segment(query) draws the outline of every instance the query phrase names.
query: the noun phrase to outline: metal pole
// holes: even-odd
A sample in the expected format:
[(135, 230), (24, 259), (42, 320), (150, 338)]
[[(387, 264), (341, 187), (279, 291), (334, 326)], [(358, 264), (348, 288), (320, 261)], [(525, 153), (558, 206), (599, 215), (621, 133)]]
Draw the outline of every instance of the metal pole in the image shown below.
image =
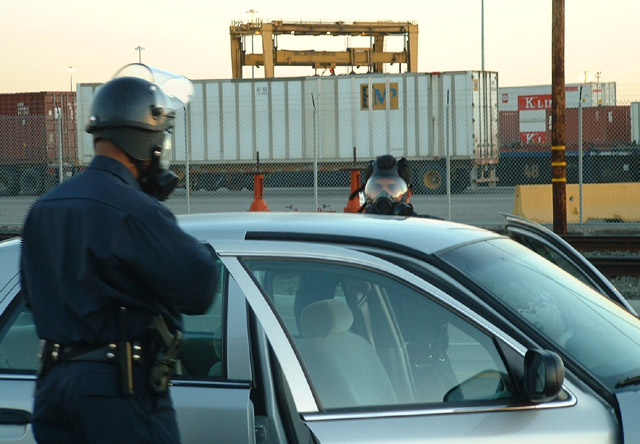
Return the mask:
[(448, 209), (448, 220), (451, 220), (451, 167), (450, 150), (449, 146), (450, 142), (449, 132), (450, 124), (450, 119), (449, 115), (450, 109), (449, 105), (450, 103), (450, 90), (447, 90), (445, 112), (445, 145), (446, 167), (446, 185), (447, 189)]
[(73, 73), (75, 70), (76, 69), (72, 66), (69, 66), (67, 69), (70, 75), (70, 91), (73, 91)]
[(185, 106), (183, 107), (184, 113), (185, 139), (185, 182), (186, 190), (187, 210), (187, 214), (191, 214), (190, 207), (190, 195), (191, 191), (190, 184), (190, 149), (188, 143), (188, 130), (187, 107)]
[(313, 169), (314, 171), (314, 207), (317, 211), (318, 207), (318, 150), (317, 143), (318, 135), (317, 137), (318, 125), (316, 107), (314, 95), (311, 94), (313, 109), (313, 118), (314, 122), (313, 141), (314, 165)]
[(553, 212), (553, 229), (556, 234), (563, 235), (567, 233), (566, 197), (565, 116), (566, 101), (565, 91), (564, 48), (565, 20), (564, 0), (553, 0), (552, 13), (552, 148), (551, 158), (552, 174)]
[(146, 48), (140, 47), (142, 46), (138, 46), (133, 50), (137, 50), (139, 54), (139, 63), (141, 63), (141, 51), (145, 49)]
[[(251, 14), (250, 21), (250, 22), (253, 26), (254, 20), (254, 14), (255, 14), (260, 11), (258, 11), (253, 9), (248, 9), (250, 10), (246, 11), (247, 13)], [(254, 54), (254, 38), (255, 32), (256, 31), (252, 30), (251, 41), (251, 53)], [(255, 65), (252, 65), (252, 80), (254, 77), (254, 73)]]
[(579, 223), (583, 225), (583, 122), (582, 91), (582, 86), (580, 86), (579, 91), (578, 123), (578, 127), (579, 163), (578, 167), (579, 183)]
[(53, 98), (54, 104), (54, 108), (58, 122), (58, 169), (59, 183), (63, 183), (63, 171), (62, 148), (62, 105), (60, 102), (59, 107), (56, 101), (56, 97), (54, 94)]
[(481, 0), (481, 70), (483, 71), (485, 70), (484, 51), (484, 0)]

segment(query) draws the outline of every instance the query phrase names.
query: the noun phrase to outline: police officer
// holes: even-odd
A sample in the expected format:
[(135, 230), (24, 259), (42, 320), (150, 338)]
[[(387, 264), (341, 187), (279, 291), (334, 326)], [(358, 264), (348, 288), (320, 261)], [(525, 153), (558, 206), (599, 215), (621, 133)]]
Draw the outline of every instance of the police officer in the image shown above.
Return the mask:
[[(32, 313), (39, 337), (45, 341), (36, 389), (32, 427), (38, 443), (178, 443), (180, 439), (171, 399), (166, 386), (150, 380), (155, 369), (162, 368), (167, 382), (174, 364), (175, 350), (154, 340), (150, 325), (166, 324), (168, 337), (178, 338), (182, 324), (181, 314), (203, 314), (211, 304), (217, 281), (216, 264), (212, 251), (181, 230), (171, 212), (157, 200), (167, 197), (177, 182), (164, 161), (175, 116), (170, 97), (154, 82), (124, 75), (109, 81), (98, 90), (91, 105), (91, 116), (85, 130), (93, 135), (95, 157), (86, 169), (39, 199), (30, 210), (24, 223), (21, 262), (23, 290)], [(163, 365), (157, 366), (160, 351)]]
[(390, 215), (412, 216), (416, 215), (410, 202), (412, 193), (411, 186), (411, 173), (409, 165), (404, 157), (397, 161), (393, 155), (383, 155), (370, 162), (365, 172), (364, 198), (365, 202), (360, 211), (367, 213)]

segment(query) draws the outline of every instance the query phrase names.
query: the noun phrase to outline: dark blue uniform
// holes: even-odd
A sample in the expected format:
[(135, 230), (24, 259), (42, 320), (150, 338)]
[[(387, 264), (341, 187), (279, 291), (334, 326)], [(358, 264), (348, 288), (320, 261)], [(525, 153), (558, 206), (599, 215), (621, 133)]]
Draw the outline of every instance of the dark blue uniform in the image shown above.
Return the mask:
[[(162, 314), (172, 330), (181, 327), (181, 314), (199, 314), (204, 313), (211, 303), (217, 280), (214, 257), (210, 251), (178, 227), (172, 213), (156, 200), (143, 192), (135, 178), (120, 162), (105, 156), (96, 156), (86, 170), (39, 199), (30, 210), (23, 227), (22, 261), (22, 287), (40, 338), (63, 345), (79, 347), (110, 343), (120, 339), (118, 312), (122, 305), (128, 309), (127, 331), (130, 339), (144, 338), (152, 315)], [(153, 396), (148, 388), (148, 367), (134, 366), (135, 395), (120, 395), (118, 365), (101, 362), (70, 361), (57, 364), (39, 381), (34, 408), (33, 430), (39, 442), (180, 442), (169, 396)]]

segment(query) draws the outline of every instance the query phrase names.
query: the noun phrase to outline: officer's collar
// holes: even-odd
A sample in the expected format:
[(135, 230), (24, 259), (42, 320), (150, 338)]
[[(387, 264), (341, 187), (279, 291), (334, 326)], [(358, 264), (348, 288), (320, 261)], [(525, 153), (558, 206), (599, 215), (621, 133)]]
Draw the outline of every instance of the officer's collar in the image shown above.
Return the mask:
[(129, 185), (141, 190), (141, 188), (138, 182), (131, 172), (119, 161), (107, 156), (101, 155), (95, 155), (89, 166), (89, 167), (106, 171), (116, 176)]

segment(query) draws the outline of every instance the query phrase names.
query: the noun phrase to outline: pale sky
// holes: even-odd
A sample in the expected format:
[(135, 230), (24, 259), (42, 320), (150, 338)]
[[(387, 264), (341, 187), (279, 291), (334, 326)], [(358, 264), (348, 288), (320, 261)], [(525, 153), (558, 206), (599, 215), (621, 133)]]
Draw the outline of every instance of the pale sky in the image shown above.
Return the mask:
[[(229, 27), (233, 21), (250, 21), (249, 9), (257, 10), (256, 17), (263, 20), (328, 21), (415, 21), (419, 27), (419, 72), (466, 70), (478, 70), (481, 66), (481, 0), (406, 0), (402, 2), (375, 0), (321, 0), (314, 3), (296, 0), (153, 0), (107, 0), (99, 2), (87, 0), (0, 0), (0, 92), (51, 91), (69, 90), (71, 83), (103, 82), (108, 80), (119, 67), (138, 60), (137, 46), (143, 47), (141, 62), (196, 79), (231, 78)], [(601, 72), (600, 81), (617, 82), (620, 97), (621, 89), (634, 92), (640, 101), (640, 31), (640, 0), (565, 0), (566, 25), (565, 70), (567, 83), (579, 83), (586, 70), (594, 82), (596, 72)], [(485, 69), (499, 72), (500, 87), (551, 84), (551, 0), (485, 0)], [(343, 37), (305, 37), (279, 41), (280, 49), (345, 49), (347, 45), (358, 46)], [(299, 71), (276, 67), (276, 76), (313, 75), (312, 68)], [(245, 68), (245, 77), (251, 77), (251, 68)], [(264, 71), (257, 69), (254, 74), (260, 78)], [(70, 65), (76, 69), (71, 75), (67, 69)], [(260, 43), (255, 39), (256, 51)]]

